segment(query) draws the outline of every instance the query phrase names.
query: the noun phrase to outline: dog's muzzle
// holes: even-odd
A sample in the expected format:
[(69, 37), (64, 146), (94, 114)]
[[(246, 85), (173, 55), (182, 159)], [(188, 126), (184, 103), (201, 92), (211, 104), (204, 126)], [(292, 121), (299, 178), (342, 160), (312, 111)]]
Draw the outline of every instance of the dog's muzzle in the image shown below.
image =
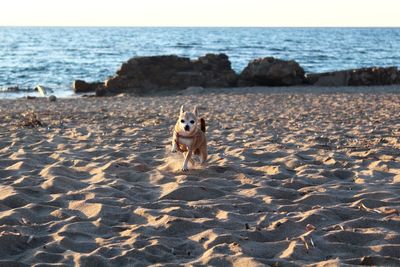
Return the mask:
[(189, 131), (190, 130), (190, 126), (189, 125), (185, 125), (184, 129), (185, 131)]

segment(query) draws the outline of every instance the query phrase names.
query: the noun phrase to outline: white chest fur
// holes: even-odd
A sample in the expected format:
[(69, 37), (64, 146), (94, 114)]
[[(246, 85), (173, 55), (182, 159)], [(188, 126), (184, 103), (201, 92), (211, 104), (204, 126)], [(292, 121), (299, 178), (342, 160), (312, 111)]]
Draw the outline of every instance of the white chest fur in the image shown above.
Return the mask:
[(187, 145), (185, 146), (189, 147), (191, 146), (193, 142), (193, 138), (191, 138), (179, 137), (178, 143), (179, 142), (180, 144)]

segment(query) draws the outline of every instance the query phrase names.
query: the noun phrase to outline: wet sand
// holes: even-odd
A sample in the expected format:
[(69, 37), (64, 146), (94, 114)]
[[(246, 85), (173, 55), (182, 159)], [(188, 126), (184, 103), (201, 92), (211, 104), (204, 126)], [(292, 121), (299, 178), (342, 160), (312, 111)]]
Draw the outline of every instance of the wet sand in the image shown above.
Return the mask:
[[(21, 100), (0, 100), (0, 266), (13, 266), (51, 264), (93, 266), (203, 265), (222, 266), (293, 266), (400, 265), (400, 87), (317, 88), (313, 87), (292, 87), (288, 88), (245, 88), (212, 90), (195, 95), (185, 92), (177, 96), (129, 97), (60, 99), (53, 103), (45, 99)], [(171, 131), (182, 103), (187, 107), (196, 103), (208, 125), (209, 160), (205, 166), (194, 165), (188, 173), (181, 172), (182, 154), (170, 154)], [(36, 128), (21, 127), (22, 113), (32, 110), (43, 125)]]

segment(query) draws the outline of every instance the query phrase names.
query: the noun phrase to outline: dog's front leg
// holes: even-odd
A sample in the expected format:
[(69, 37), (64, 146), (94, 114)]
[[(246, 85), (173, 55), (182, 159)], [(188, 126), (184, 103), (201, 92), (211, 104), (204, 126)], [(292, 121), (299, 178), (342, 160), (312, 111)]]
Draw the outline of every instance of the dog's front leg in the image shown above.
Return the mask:
[(190, 150), (185, 153), (185, 157), (182, 168), (182, 171), (187, 172), (185, 171), (189, 171), (188, 167), (188, 163), (190, 159), (191, 161), (192, 151), (193, 150)]
[(177, 144), (176, 139), (177, 137), (175, 133), (173, 135), (172, 142), (172, 146), (171, 151), (172, 153), (176, 153), (177, 151)]

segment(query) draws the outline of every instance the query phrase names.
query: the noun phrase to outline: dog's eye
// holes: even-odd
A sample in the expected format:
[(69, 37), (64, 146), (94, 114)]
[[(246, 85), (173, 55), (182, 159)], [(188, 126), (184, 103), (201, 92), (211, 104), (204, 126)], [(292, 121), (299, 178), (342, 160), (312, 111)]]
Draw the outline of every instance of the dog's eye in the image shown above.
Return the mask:
[(190, 123), (193, 124), (194, 124), (194, 120), (190, 120)]
[(181, 123), (185, 123), (185, 119), (184, 121), (182, 118)]

